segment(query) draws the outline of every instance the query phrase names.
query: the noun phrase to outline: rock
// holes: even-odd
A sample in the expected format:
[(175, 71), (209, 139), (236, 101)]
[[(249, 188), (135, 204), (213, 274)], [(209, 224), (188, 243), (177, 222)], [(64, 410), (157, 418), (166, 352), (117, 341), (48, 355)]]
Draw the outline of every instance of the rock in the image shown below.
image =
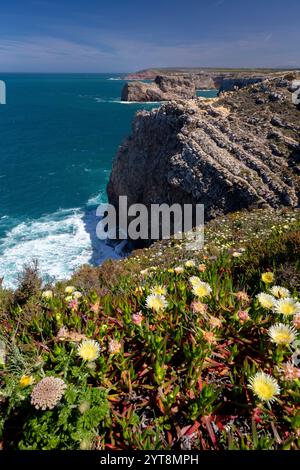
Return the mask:
[(264, 100), (266, 88), (272, 95), (276, 93), (277, 79), (270, 79), (263, 83), (258, 83), (234, 92), (228, 92), (213, 101), (197, 99), (167, 103), (155, 110), (138, 112), (133, 124), (131, 136), (124, 142), (115, 158), (107, 190), (109, 201), (117, 207), (119, 195), (128, 195), (128, 204), (142, 203), (148, 206), (154, 203), (204, 204), (206, 219), (225, 213), (243, 208), (260, 207), (299, 206), (300, 192), (299, 124), (300, 120), (300, 110), (292, 103), (290, 94), (286, 88), (281, 88), (280, 101), (266, 101), (264, 106), (257, 107), (256, 99)]
[(167, 77), (169, 76), (159, 76), (156, 77), (153, 83), (146, 83), (137, 81), (125, 84), (123, 88), (121, 97), (122, 101), (127, 101), (150, 102), (175, 100), (180, 98), (187, 99), (191, 99), (196, 96), (194, 82), (189, 78), (181, 76)]

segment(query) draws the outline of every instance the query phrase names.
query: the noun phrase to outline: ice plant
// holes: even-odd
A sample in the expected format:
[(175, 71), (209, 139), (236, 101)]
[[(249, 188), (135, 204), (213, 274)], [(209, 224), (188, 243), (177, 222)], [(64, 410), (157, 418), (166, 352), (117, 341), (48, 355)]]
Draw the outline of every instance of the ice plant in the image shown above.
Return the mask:
[(42, 379), (33, 389), (31, 396), (31, 403), (36, 409), (40, 409), (44, 410), (48, 409), (52, 409), (58, 404), (62, 397), (64, 393), (66, 388), (66, 384), (62, 379), (49, 376)]
[(151, 309), (156, 312), (164, 311), (167, 307), (167, 302), (164, 296), (165, 295), (151, 294), (146, 298), (146, 307), (149, 309)]
[(120, 352), (122, 347), (122, 343), (114, 339), (113, 339), (109, 342), (108, 349), (109, 353), (112, 354), (116, 354)]
[(197, 285), (202, 282), (200, 278), (196, 276), (191, 276), (189, 279), (189, 281), (192, 287), (196, 286)]
[(276, 380), (270, 375), (263, 372), (257, 372), (254, 376), (249, 379), (249, 387), (253, 392), (260, 400), (265, 402), (270, 403), (274, 400), (276, 395), (280, 394), (280, 389), (278, 384)]
[(288, 362), (281, 365), (280, 371), (282, 374), (283, 378), (287, 381), (292, 381), (298, 379), (300, 379), (300, 368), (294, 366), (294, 364), (290, 362)]
[(132, 314), (132, 322), (136, 325), (140, 326), (142, 323), (144, 318), (142, 314), (140, 312)]
[(294, 315), (293, 321), (293, 325), (297, 330), (300, 329), (300, 313), (298, 313)]
[(277, 323), (279, 324), (274, 325), (269, 328), (268, 333), (271, 339), (271, 341), (279, 345), (287, 345), (292, 343), (295, 339), (296, 335), (296, 331), (294, 328), (281, 323)]
[(66, 286), (65, 291), (64, 290), (65, 294), (70, 295), (74, 293), (76, 289), (75, 288), (74, 286)]
[(184, 272), (184, 268), (182, 266), (178, 266), (174, 268), (175, 273), (178, 274), (182, 274)]
[(191, 304), (191, 308), (194, 314), (195, 313), (204, 314), (206, 313), (208, 308), (207, 305), (199, 301), (193, 301)]
[(194, 260), (189, 260), (185, 262), (185, 267), (187, 268), (191, 268), (196, 266), (196, 264)]
[(250, 317), (249, 316), (248, 312), (243, 310), (239, 310), (237, 316), (238, 314), (238, 317), (241, 323), (243, 323), (249, 320)]
[(260, 293), (257, 295), (257, 299), (261, 306), (266, 309), (272, 309), (274, 306), (276, 302), (276, 300), (272, 295), (264, 293)]
[(271, 272), (264, 272), (261, 277), (262, 281), (266, 284), (271, 284), (274, 280), (274, 274)]
[(53, 292), (51, 290), (47, 290), (42, 293), (42, 298), (46, 300), (51, 300), (53, 297)]
[(151, 293), (151, 294), (162, 295), (166, 295), (167, 293), (167, 291), (165, 287), (160, 285), (157, 285), (155, 286), (150, 289)]
[(270, 291), (274, 297), (278, 298), (278, 299), (282, 298), (286, 298), (290, 296), (290, 291), (287, 289), (283, 287), (279, 286), (273, 286), (270, 290)]
[(209, 284), (201, 281), (200, 282), (193, 286), (193, 292), (196, 297), (201, 298), (209, 296), (212, 291), (212, 290)]
[(89, 339), (88, 340), (84, 340), (78, 347), (78, 355), (84, 360), (88, 362), (90, 362), (94, 361), (99, 357), (100, 349), (100, 345), (95, 340)]
[(275, 302), (274, 308), (275, 312), (286, 316), (295, 315), (299, 313), (300, 313), (300, 303), (295, 300), (296, 299), (290, 298), (283, 298), (285, 299), (280, 299)]

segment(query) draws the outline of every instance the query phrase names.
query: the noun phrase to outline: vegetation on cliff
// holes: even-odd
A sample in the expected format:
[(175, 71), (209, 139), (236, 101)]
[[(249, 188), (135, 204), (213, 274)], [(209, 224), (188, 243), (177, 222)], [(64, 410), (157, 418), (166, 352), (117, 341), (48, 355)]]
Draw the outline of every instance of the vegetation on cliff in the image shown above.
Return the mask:
[(299, 386), (300, 382), (299, 352), (300, 305), (299, 300), (300, 218), (297, 209), (245, 211), (221, 217), (207, 225), (205, 248), (194, 252), (187, 251), (185, 239), (159, 242), (147, 249), (137, 251), (127, 259), (116, 262), (108, 261), (98, 268), (84, 267), (67, 283), (59, 283), (54, 286), (42, 285), (34, 265), (25, 269), (16, 292), (0, 290), (0, 322), (1, 328), (0, 361), (1, 446), (6, 449), (290, 449), (300, 448)]

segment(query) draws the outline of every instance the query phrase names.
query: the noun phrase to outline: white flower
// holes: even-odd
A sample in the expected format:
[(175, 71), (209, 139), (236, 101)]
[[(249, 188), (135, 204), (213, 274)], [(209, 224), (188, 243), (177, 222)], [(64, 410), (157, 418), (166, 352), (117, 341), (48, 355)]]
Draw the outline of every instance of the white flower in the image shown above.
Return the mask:
[(272, 309), (274, 306), (276, 302), (276, 299), (272, 296), (269, 294), (263, 293), (259, 293), (256, 297), (260, 304), (260, 305), (266, 309)]
[(274, 325), (269, 328), (268, 333), (272, 341), (273, 342), (279, 345), (285, 345), (290, 344), (295, 340), (296, 336), (296, 331), (294, 328), (281, 323), (277, 323), (279, 324)]
[(42, 293), (42, 298), (46, 300), (51, 300), (53, 297), (53, 292), (51, 290), (47, 290)]
[(189, 268), (197, 266), (196, 265), (196, 264), (194, 260), (189, 260), (185, 262), (185, 267)]
[(174, 270), (176, 274), (180, 274), (184, 272), (184, 268), (181, 266), (177, 266), (179, 267), (175, 267)]
[(90, 362), (94, 361), (99, 357), (100, 351), (100, 347), (99, 343), (94, 340), (90, 339), (82, 341), (82, 342), (78, 347), (78, 349), (77, 354), (84, 360)]
[(286, 298), (290, 296), (290, 291), (287, 289), (283, 287), (279, 286), (273, 286), (270, 290), (271, 293), (277, 298)]
[(193, 287), (198, 285), (202, 282), (200, 278), (197, 276), (191, 276), (189, 279), (189, 281), (192, 286)]
[(192, 290), (193, 290), (194, 295), (200, 298), (204, 297), (209, 296), (212, 291), (212, 290), (209, 284), (205, 282), (200, 281), (200, 282), (193, 286)]
[(78, 291), (74, 291), (76, 292), (73, 292), (73, 298), (76, 299), (80, 299), (82, 297), (82, 293)]
[(167, 293), (167, 291), (165, 287), (161, 285), (157, 285), (153, 287), (152, 286), (150, 290), (152, 294), (162, 295), (166, 295)]
[(157, 312), (164, 311), (167, 307), (167, 302), (164, 296), (165, 295), (154, 294), (150, 294), (146, 299), (146, 307), (149, 309), (151, 309)]
[(271, 403), (280, 392), (279, 386), (276, 380), (271, 376), (263, 372), (259, 372), (249, 379), (249, 387), (258, 398), (262, 401)]
[(300, 313), (300, 303), (295, 300), (296, 299), (290, 298), (284, 298), (276, 301), (274, 307), (275, 312), (286, 316), (295, 315), (299, 313)]
[(67, 286), (65, 289), (65, 294), (70, 295), (71, 293), (72, 295), (75, 290), (75, 287), (71, 286)]

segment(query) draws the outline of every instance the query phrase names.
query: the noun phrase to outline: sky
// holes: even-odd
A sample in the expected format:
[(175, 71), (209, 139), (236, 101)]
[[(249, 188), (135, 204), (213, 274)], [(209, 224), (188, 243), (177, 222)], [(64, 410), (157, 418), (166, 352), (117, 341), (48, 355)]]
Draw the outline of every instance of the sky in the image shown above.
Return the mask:
[(0, 72), (117, 72), (126, 72), (158, 67), (300, 67), (300, 0), (294, 0), (109, 0), (10, 0), (6, 2), (2, 0), (0, 6)]

